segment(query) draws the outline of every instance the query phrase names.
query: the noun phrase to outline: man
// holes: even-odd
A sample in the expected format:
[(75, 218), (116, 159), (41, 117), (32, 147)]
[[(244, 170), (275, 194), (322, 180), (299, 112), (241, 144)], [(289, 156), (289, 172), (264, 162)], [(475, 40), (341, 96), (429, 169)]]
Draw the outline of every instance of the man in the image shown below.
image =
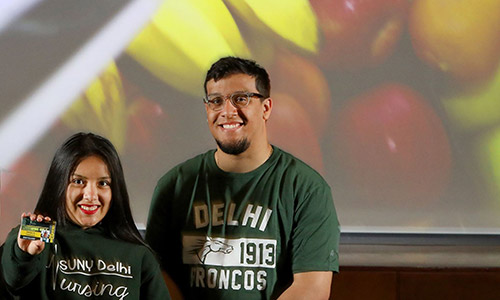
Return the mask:
[(333, 273), (338, 271), (338, 251), (339, 227), (329, 187), (319, 174), (299, 160), (269, 143), (265, 124), (270, 117), (273, 105), (270, 95), (270, 81), (267, 72), (253, 61), (227, 56), (211, 66), (205, 81), (205, 106), (209, 128), (217, 144), (217, 148), (195, 157), (175, 167), (160, 179), (154, 193), (145, 239), (159, 255), (167, 275), (166, 280), (171, 292), (179, 289), (185, 299), (328, 299)]

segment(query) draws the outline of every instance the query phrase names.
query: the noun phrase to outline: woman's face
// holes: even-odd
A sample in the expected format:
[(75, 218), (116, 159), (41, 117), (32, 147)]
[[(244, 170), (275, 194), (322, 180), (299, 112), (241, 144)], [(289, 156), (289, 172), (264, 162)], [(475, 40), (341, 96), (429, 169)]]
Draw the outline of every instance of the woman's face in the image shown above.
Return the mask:
[(106, 164), (99, 156), (88, 156), (80, 162), (71, 176), (66, 193), (66, 212), (72, 222), (84, 229), (92, 227), (100, 222), (106, 215), (110, 207), (112, 196), (111, 185), (111, 178)]

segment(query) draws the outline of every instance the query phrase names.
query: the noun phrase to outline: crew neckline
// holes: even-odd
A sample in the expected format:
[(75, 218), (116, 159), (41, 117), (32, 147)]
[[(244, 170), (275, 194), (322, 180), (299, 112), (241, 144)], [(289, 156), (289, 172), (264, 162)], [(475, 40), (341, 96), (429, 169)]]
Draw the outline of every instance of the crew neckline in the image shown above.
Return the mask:
[(260, 172), (265, 169), (271, 164), (275, 161), (279, 154), (278, 148), (271, 144), (272, 149), (272, 153), (267, 160), (255, 169), (251, 171), (247, 172), (240, 173), (236, 172), (228, 172), (221, 169), (217, 164), (215, 159), (215, 155), (216, 149), (212, 149), (208, 154), (208, 165), (210, 169), (215, 171), (220, 174), (227, 177), (238, 178), (242, 178), (246, 177), (251, 176)]

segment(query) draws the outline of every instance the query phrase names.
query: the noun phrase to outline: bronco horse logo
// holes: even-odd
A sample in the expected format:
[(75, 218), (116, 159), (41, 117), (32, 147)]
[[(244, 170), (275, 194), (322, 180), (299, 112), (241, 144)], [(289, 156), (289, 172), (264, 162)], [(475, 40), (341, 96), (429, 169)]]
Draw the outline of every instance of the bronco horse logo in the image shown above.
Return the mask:
[(234, 248), (230, 245), (223, 242), (219, 240), (213, 239), (210, 237), (206, 237), (206, 241), (205, 242), (201, 248), (197, 253), (197, 255), (201, 263), (204, 264), (207, 256), (208, 254), (217, 252), (225, 254), (228, 254), (232, 252)]

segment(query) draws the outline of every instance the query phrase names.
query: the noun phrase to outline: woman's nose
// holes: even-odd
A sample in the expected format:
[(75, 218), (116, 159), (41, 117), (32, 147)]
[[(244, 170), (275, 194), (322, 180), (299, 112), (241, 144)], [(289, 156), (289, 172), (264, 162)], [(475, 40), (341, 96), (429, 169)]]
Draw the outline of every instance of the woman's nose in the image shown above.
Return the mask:
[(89, 200), (94, 200), (98, 199), (98, 195), (97, 188), (94, 186), (90, 184), (86, 184), (88, 185), (84, 188), (84, 193), (83, 198)]

